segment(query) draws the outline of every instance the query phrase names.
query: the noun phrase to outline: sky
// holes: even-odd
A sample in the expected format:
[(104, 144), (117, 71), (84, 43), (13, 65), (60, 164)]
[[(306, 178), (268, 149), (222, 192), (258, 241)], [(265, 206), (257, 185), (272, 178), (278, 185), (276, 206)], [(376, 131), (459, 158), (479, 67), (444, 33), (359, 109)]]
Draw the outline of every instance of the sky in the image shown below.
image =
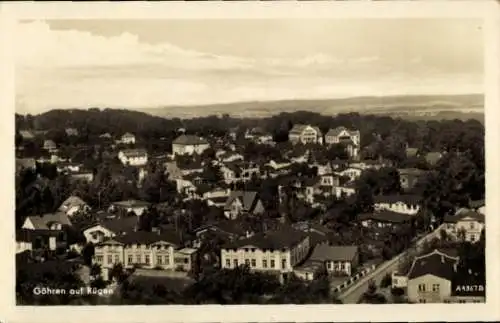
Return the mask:
[(481, 20), (441, 19), (289, 19), (203, 20), (72, 20), (30, 21), (19, 23), (15, 39), (16, 77), (16, 112), (21, 113), (38, 113), (56, 108), (116, 107), (125, 108), (150, 108), (175, 105), (189, 105), (289, 99), (322, 99), (367, 96), (426, 94), (460, 94), (483, 93), (483, 40)]

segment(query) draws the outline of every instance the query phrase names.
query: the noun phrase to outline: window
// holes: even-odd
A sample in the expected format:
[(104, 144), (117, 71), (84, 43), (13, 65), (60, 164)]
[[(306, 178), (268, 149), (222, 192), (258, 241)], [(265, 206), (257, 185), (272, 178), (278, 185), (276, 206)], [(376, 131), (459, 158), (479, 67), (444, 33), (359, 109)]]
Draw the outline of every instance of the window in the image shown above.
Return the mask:
[(426, 299), (419, 299), (419, 303), (426, 303)]
[(328, 261), (327, 264), (327, 268), (330, 269), (331, 269), (332, 266), (332, 262)]
[(432, 291), (435, 292), (439, 292), (440, 288), (440, 285), (438, 284), (433, 284), (432, 287)]
[(458, 303), (466, 303), (466, 300), (462, 299), (458, 300)]
[(249, 266), (250, 264), (250, 260), (249, 259), (245, 259), (245, 264)]
[(251, 260), (251, 265), (252, 267), (256, 267), (256, 260), (254, 259)]
[(234, 259), (233, 262), (234, 268), (237, 268), (239, 264), (238, 263), (238, 259)]
[(150, 263), (150, 257), (151, 256), (147, 255), (145, 257), (145, 263), (149, 265)]
[(472, 222), (470, 224), (470, 229), (474, 229), (475, 228), (475, 224), (476, 223)]
[(262, 263), (263, 268), (267, 268), (267, 260), (263, 260)]
[(270, 266), (271, 268), (275, 268), (275, 260), (271, 260), (270, 262)]
[(470, 240), (471, 242), (475, 242), (476, 238), (474, 234), (471, 234), (470, 236)]
[(157, 257), (157, 263), (158, 265), (162, 265), (163, 259), (164, 258), (160, 255), (158, 256)]
[(136, 263), (139, 264), (141, 263), (141, 256), (140, 255), (136, 255)]
[(282, 262), (282, 269), (285, 269), (286, 267), (286, 259), (283, 259)]
[(115, 255), (114, 259), (115, 258), (114, 264), (115, 263), (119, 263), (120, 262), (119, 255)]
[(133, 263), (133, 259), (132, 255), (128, 255), (128, 260), (127, 258), (128, 264), (129, 264)]
[(421, 292), (425, 292), (426, 288), (425, 289), (425, 284), (419, 284), (418, 287), (418, 291)]
[(96, 262), (98, 263), (102, 263), (103, 261), (103, 256), (99, 255), (100, 256), (96, 256)]
[(226, 267), (230, 267), (230, 259), (226, 259), (226, 263), (225, 261), (226, 264)]
[(107, 258), (107, 262), (108, 264), (112, 264), (113, 262), (112, 255), (108, 255)]
[(346, 263), (342, 262), (340, 264), (340, 270), (343, 271), (345, 270), (345, 264)]
[(168, 265), (170, 264), (170, 258), (168, 254), (164, 256), (165, 258), (165, 264)]

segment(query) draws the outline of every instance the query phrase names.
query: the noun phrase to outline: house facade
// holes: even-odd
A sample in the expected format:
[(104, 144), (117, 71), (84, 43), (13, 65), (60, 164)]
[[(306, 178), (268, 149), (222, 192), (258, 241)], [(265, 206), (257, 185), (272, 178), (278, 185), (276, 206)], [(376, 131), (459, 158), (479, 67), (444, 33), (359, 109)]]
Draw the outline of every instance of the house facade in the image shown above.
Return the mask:
[(242, 215), (248, 214), (253, 215), (258, 215), (264, 213), (264, 207), (259, 197), (257, 192), (245, 191), (234, 191), (230, 193), (224, 206), (224, 215), (229, 219), (233, 220), (237, 218)]
[(138, 166), (143, 166), (147, 164), (148, 160), (148, 155), (146, 150), (144, 149), (125, 149), (127, 150), (123, 150), (118, 153), (118, 159), (120, 160), (123, 165)]
[(191, 155), (196, 154), (201, 155), (206, 149), (210, 148), (210, 144), (204, 139), (196, 136), (190, 135), (184, 135), (184, 134), (176, 138), (172, 143), (172, 151), (173, 155)]
[(93, 260), (93, 262), (100, 265), (103, 271), (103, 276), (107, 277), (110, 270), (118, 263), (122, 264), (124, 268), (131, 268), (135, 266), (152, 269), (159, 268), (166, 270), (175, 270), (175, 251), (179, 246), (179, 242), (177, 238), (171, 235), (151, 232), (135, 232), (122, 236), (118, 236), (102, 242), (96, 245)]
[(446, 216), (444, 220), (445, 226), (445, 231), (451, 236), (457, 239), (461, 239), (473, 243), (475, 243), (479, 241), (482, 232), (485, 227), (485, 218), (484, 214), (479, 213), (475, 211), (464, 209), (458, 211), (456, 215), (450, 216)]
[(322, 244), (318, 244), (314, 249), (311, 256), (308, 260), (308, 262), (317, 262), (321, 263), (329, 274), (337, 276), (337, 275), (344, 276), (350, 276), (359, 263), (359, 254), (357, 246), (332, 246), (324, 243)]
[(70, 196), (62, 203), (58, 210), (62, 212), (64, 212), (70, 217), (78, 213), (83, 214), (87, 213), (91, 209), (89, 205), (80, 198), (77, 196)]
[(108, 211), (113, 212), (117, 211), (121, 211), (125, 213), (129, 213), (132, 212), (136, 215), (139, 216), (143, 214), (151, 204), (147, 202), (143, 201), (131, 200), (126, 200), (128, 201), (123, 201), (115, 202), (111, 203), (110, 207), (109, 207)]
[(319, 128), (314, 126), (298, 124), (293, 126), (289, 133), (289, 141), (295, 144), (299, 143), (304, 144), (312, 143), (313, 144), (323, 144), (323, 136)]
[(135, 135), (134, 135), (130, 133), (126, 133), (120, 138), (121, 143), (128, 144), (134, 144), (136, 143), (136, 139)]
[(337, 128), (329, 130), (325, 136), (325, 143), (329, 145), (334, 144), (344, 144), (349, 157), (356, 160), (359, 156), (360, 146), (360, 134), (359, 130), (350, 130), (344, 127), (337, 127)]
[(264, 234), (258, 234), (246, 239), (236, 240), (222, 247), (221, 252), (221, 268), (235, 268), (241, 265), (248, 265), (251, 270), (287, 273), (292, 272), (294, 267), (305, 259), (310, 250), (310, 240), (308, 235), (302, 232), (294, 230), (283, 230), (279, 231), (275, 231)]
[(394, 212), (399, 213), (410, 215), (414, 215), (418, 213), (420, 209), (420, 197), (412, 195), (380, 195), (374, 197), (374, 210), (379, 211), (386, 210)]

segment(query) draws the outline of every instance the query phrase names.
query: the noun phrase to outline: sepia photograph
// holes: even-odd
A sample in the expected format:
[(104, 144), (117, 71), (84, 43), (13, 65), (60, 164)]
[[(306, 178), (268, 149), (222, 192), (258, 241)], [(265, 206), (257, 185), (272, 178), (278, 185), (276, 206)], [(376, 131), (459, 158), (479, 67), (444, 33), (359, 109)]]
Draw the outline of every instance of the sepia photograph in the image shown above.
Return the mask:
[(115, 311), (133, 305), (261, 305), (428, 304), (487, 304), (487, 284), (496, 274), (488, 271), (486, 256), (486, 208), (486, 132), (485, 19), (480, 17), (340, 17), (300, 18), (292, 17), (216, 18), (94, 19), (58, 18), (17, 19), (13, 38), (15, 126), (15, 214), (11, 239), (15, 237), (15, 307), (79, 306), (120, 306)]

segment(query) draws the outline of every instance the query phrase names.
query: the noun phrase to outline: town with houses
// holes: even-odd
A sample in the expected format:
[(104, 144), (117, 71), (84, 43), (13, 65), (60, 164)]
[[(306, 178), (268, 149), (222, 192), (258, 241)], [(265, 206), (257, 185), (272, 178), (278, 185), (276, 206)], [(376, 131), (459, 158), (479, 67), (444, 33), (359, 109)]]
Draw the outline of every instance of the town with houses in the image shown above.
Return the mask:
[[(101, 304), (224, 304), (473, 303), (486, 302), (484, 245), (485, 219), (484, 184), (484, 143), (471, 144), (470, 138), (484, 139), (484, 126), (476, 121), (438, 121), (415, 123), (388, 118), (353, 115), (322, 117), (320, 122), (303, 122), (318, 119), (284, 114), (280, 129), (271, 129), (270, 123), (259, 121), (249, 126), (226, 115), (183, 121), (160, 134), (163, 124), (156, 116), (152, 126), (132, 116), (115, 128), (84, 126), (88, 121), (47, 124), (49, 117), (16, 115), (16, 297), (19, 305)], [(74, 120), (92, 113), (103, 119), (123, 112), (110, 110), (83, 111), (70, 119), (68, 111), (51, 111), (54, 120)], [(404, 121), (412, 133), (428, 129), (418, 144), (401, 136)], [(70, 294), (69, 289), (88, 292)]]

